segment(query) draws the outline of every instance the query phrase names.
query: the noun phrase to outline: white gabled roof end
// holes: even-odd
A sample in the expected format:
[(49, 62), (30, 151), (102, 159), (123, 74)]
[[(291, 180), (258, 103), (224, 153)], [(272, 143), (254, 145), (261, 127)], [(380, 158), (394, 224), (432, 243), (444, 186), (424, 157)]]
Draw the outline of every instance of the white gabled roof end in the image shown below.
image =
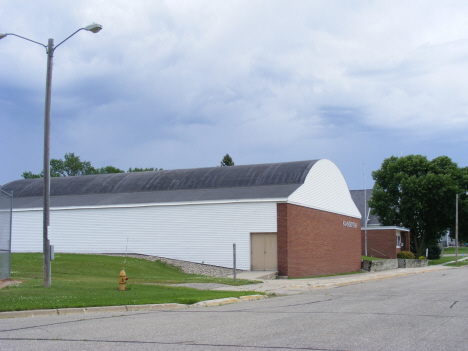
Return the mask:
[(346, 182), (341, 172), (335, 164), (329, 160), (323, 159), (316, 162), (310, 170), (305, 180), (304, 184), (299, 187), (295, 192), (288, 197), (288, 203), (292, 203), (329, 212), (335, 213), (361, 219), (361, 215), (352, 199)]

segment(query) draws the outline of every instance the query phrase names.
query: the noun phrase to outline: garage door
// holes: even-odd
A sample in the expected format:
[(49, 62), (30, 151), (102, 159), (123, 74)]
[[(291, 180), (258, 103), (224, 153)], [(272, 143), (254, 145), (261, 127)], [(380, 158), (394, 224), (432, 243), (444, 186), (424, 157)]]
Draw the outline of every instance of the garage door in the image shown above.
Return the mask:
[(277, 270), (277, 233), (251, 233), (251, 270)]

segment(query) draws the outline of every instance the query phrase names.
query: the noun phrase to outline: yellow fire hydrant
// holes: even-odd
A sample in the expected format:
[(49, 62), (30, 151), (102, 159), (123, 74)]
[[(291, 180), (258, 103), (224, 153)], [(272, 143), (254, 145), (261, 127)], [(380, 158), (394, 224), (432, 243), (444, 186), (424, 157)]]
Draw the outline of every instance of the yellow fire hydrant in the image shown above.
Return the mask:
[(119, 290), (121, 291), (125, 291), (126, 284), (128, 279), (129, 279), (126, 275), (125, 271), (123, 270), (122, 269), (120, 273)]

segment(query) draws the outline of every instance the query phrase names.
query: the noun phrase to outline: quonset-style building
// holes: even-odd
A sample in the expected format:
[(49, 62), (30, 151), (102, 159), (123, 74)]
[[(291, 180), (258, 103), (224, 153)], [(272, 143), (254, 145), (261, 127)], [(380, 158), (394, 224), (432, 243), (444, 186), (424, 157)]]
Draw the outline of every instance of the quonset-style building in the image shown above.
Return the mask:
[[(51, 211), (49, 237), (57, 252), (82, 253), (124, 253), (128, 241), (128, 252), (144, 254), (227, 267), (233, 267), (232, 249), (235, 242), (237, 249), (237, 268), (247, 270), (278, 270), (281, 276), (300, 277), (358, 271), (361, 267), (361, 216), (352, 199), (343, 176), (334, 163), (324, 159), (310, 161), (129, 173), (51, 178)], [(14, 194), (12, 244), (12, 252), (42, 252), (42, 179), (22, 179), (5, 184), (1, 189)]]

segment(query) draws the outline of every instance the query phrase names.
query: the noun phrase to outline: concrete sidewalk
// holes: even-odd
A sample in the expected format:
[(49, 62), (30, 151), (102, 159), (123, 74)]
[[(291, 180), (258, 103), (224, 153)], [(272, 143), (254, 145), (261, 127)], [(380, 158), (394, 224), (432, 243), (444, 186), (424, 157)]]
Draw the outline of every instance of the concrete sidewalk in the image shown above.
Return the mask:
[[(467, 258), (468, 256), (468, 254), (465, 255), (465, 253), (459, 253), (458, 256), (459, 259)], [(441, 257), (455, 257), (455, 254), (445, 254)]]
[[(268, 271), (246, 271), (239, 273), (236, 274), (236, 279), (255, 280), (262, 280), (260, 281), (275, 279), (278, 272), (279, 271), (273, 270), (269, 270), (271, 271), (266, 270)], [(233, 278), (232, 274), (229, 278)]]
[[(295, 279), (287, 279), (265, 280), (259, 279), (259, 275), (263, 272), (244, 272), (237, 275), (237, 278), (256, 280), (262, 280), (262, 283), (239, 286), (230, 286), (213, 289), (214, 290), (247, 291), (256, 291), (270, 294), (287, 295), (298, 294), (317, 289), (331, 288), (344, 285), (361, 283), (374, 280), (403, 276), (450, 269), (454, 269), (457, 267), (450, 267), (438, 265), (434, 266), (411, 268), (403, 268), (377, 272), (368, 272), (353, 274), (327, 277), (317, 278)], [(246, 274), (243, 273), (250, 273), (250, 276)]]

